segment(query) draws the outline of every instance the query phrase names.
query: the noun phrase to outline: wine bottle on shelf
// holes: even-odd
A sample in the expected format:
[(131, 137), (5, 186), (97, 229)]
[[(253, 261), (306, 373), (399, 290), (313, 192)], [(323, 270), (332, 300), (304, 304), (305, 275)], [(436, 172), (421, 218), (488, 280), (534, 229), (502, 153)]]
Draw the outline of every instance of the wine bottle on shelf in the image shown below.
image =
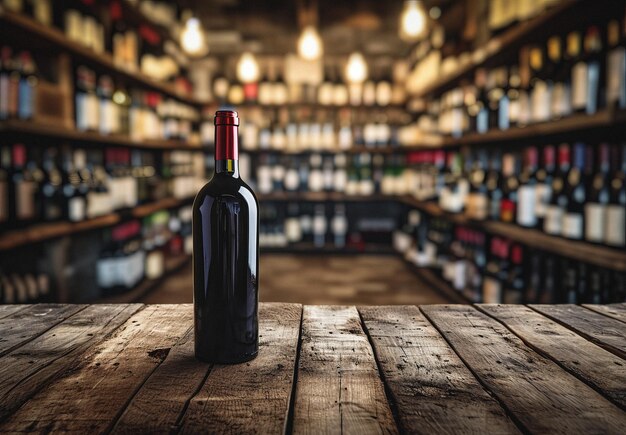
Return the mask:
[[(41, 193), (42, 201), (41, 205), (42, 219), (49, 222), (60, 220), (65, 217), (66, 206), (65, 187), (63, 183), (63, 175), (58, 166), (58, 154), (56, 148), (48, 148), (44, 153), (42, 166), (44, 176), (41, 187)], [(72, 189), (72, 185), (67, 185), (68, 190)], [(67, 194), (72, 195), (73, 191)]]
[(536, 210), (537, 202), (536, 198), (537, 194), (537, 180), (536, 176), (537, 170), (537, 148), (532, 146), (527, 148), (524, 153), (525, 161), (524, 168), (519, 179), (520, 184), (517, 195), (518, 197), (517, 214), (516, 219), (518, 225), (525, 227), (535, 227), (537, 222)]
[(622, 36), (620, 29), (620, 25), (618, 20), (611, 20), (607, 26), (607, 39), (608, 51), (606, 55), (606, 102), (608, 107), (618, 107), (622, 109), (626, 108), (626, 38)]
[(62, 189), (64, 210), (63, 217), (72, 222), (79, 222), (85, 219), (86, 213), (86, 193), (82, 186), (82, 180), (79, 172), (75, 166), (72, 154), (69, 149), (64, 149), (62, 159), (63, 159), (62, 172)]
[(519, 304), (524, 302), (524, 293), (526, 289), (526, 275), (523, 262), (524, 255), (523, 252), (523, 247), (519, 244), (513, 244), (510, 249), (510, 258), (508, 274), (507, 278), (505, 282), (503, 302), (506, 304)]
[(501, 262), (500, 262), (503, 240), (498, 237), (493, 237), (491, 240), (488, 258), (485, 268), (485, 273), (483, 281), (483, 288), (482, 299), (483, 303), (502, 303), (502, 298), (503, 284), (502, 279), (503, 271), (500, 270)]
[(587, 107), (588, 87), (588, 81), (587, 64), (582, 57), (581, 46), (581, 37), (580, 32), (575, 31), (568, 34), (567, 39), (567, 53), (568, 61), (571, 65), (571, 100), (572, 110), (577, 113), (584, 113)]
[(528, 260), (528, 271), (526, 285), (523, 297), (525, 303), (539, 303), (539, 297), (542, 286), (543, 270), (543, 266), (545, 254), (542, 252), (534, 250), (527, 256)]
[(218, 363), (235, 363), (250, 360), (258, 354), (258, 271), (259, 211), (258, 202), (253, 192), (239, 177), (237, 131), (239, 119), (235, 111), (217, 111), (215, 118), (215, 173), (211, 181), (202, 188), (196, 197), (193, 208), (193, 237), (195, 348), (196, 357), (204, 361)]
[(585, 145), (581, 143), (576, 143), (573, 147), (573, 164), (566, 178), (564, 193), (567, 200), (567, 204), (563, 218), (563, 226), (562, 235), (567, 238), (579, 240), (583, 239), (584, 235), (584, 206), (586, 199), (586, 193), (587, 189), (585, 177), (587, 171), (586, 170), (585, 156), (586, 152)]
[(0, 69), (0, 119), (8, 119), (17, 117), (19, 108), (19, 92), (20, 74), (11, 48), (7, 46), (3, 46), (0, 53), (1, 66)]
[(585, 111), (588, 115), (594, 114), (605, 105), (605, 60), (603, 57), (602, 39), (598, 28), (592, 25), (587, 31), (584, 41), (586, 62), (587, 62), (587, 93)]
[[(604, 242), (609, 245), (620, 248), (626, 247), (626, 144), (622, 144), (620, 147), (614, 146), (613, 153), (614, 170), (609, 183), (610, 187), (609, 204), (607, 205), (605, 227)], [(621, 160), (619, 157), (621, 150)]]
[(609, 158), (609, 148), (608, 144), (599, 144), (599, 157), (595, 172), (589, 186), (588, 199), (584, 206), (585, 240), (596, 243), (601, 243), (604, 241), (606, 218), (606, 213), (610, 195), (608, 182), (609, 180), (610, 163)]
[(547, 208), (550, 199), (555, 165), (555, 149), (553, 145), (546, 145), (543, 149), (543, 153), (542, 166), (537, 170), (536, 175), (535, 199), (536, 201), (535, 208), (536, 228), (543, 229)]
[(334, 246), (337, 248), (341, 248), (345, 247), (346, 243), (346, 236), (348, 229), (348, 224), (345, 207), (343, 204), (337, 204), (335, 207), (335, 213), (332, 219), (331, 224), (334, 242)]
[(469, 175), (470, 191), (467, 198), (466, 213), (469, 218), (480, 220), (485, 220), (488, 216), (488, 188), (485, 182), (486, 177), (487, 155), (485, 150), (480, 150), (475, 157), (473, 161), (473, 165)]
[(315, 208), (315, 213), (312, 221), (313, 243), (316, 248), (320, 248), (325, 246), (326, 241), (326, 237), (327, 223), (325, 206), (322, 204), (318, 204)]
[(29, 120), (33, 118), (35, 114), (36, 96), (38, 81), (36, 66), (29, 51), (23, 51), (20, 55), (20, 78), (18, 96), (18, 115), (20, 119)]
[(568, 144), (561, 144), (558, 149), (558, 169), (553, 177), (549, 203), (546, 208), (543, 230), (548, 234), (553, 235), (561, 235), (563, 230), (563, 220), (567, 205), (568, 199), (565, 192), (565, 187), (566, 177), (570, 169), (570, 152)]
[(0, 233), (8, 226), (10, 216), (9, 203), (10, 176), (11, 168), (11, 149), (7, 146), (2, 146), (0, 149)]
[(492, 220), (500, 220), (500, 211), (503, 192), (502, 191), (501, 164), (501, 156), (499, 151), (494, 151), (491, 156), (490, 161), (489, 170), (486, 177), (485, 184), (487, 189), (488, 201), (488, 218)]
[(564, 117), (569, 113), (570, 99), (570, 90), (568, 84), (569, 80), (565, 76), (570, 73), (566, 69), (566, 65), (563, 60), (562, 49), (562, 42), (560, 36), (555, 35), (549, 38), (547, 42), (547, 56), (546, 79), (550, 93), (550, 100), (549, 111), (552, 119), (558, 119)]
[(529, 54), (530, 58), (530, 67), (532, 76), (530, 84), (532, 90), (530, 98), (531, 106), (531, 120), (534, 122), (540, 122), (549, 120), (551, 115), (550, 110), (551, 90), (546, 80), (546, 64), (544, 60), (544, 53), (541, 46), (536, 46), (531, 49)]
[(500, 205), (500, 220), (503, 222), (515, 222), (516, 212), (518, 204), (518, 196), (519, 180), (518, 178), (519, 168), (518, 160), (514, 153), (507, 153), (503, 155), (502, 164), (502, 175), (503, 179), (502, 186), (502, 199)]
[(549, 304), (557, 302), (557, 299), (560, 286), (560, 271), (558, 270), (559, 266), (556, 256), (551, 254), (546, 254), (544, 258), (543, 273), (541, 281), (541, 288), (539, 294), (539, 303), (544, 304)]

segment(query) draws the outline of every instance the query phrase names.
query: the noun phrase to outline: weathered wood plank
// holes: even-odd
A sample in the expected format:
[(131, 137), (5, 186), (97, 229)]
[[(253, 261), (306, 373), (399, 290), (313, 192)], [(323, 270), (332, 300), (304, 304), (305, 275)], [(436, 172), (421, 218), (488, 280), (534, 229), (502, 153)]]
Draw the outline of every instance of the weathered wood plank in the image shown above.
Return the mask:
[(152, 374), (144, 384), (128, 406), (114, 428), (113, 433), (129, 434), (144, 433), (170, 433), (175, 430), (177, 421), (183, 413), (192, 397), (203, 383), (212, 365), (196, 360), (194, 353), (194, 337), (193, 328), (190, 328), (182, 339), (174, 345), (165, 360)]
[(623, 409), (626, 409), (626, 363), (617, 356), (594, 344), (567, 328), (522, 305), (479, 305), (479, 309), (503, 323), (525, 343), (539, 353), (550, 358), (567, 370), (602, 393)]
[(292, 392), (302, 309), (299, 304), (260, 304), (259, 355), (253, 360), (239, 365), (215, 365), (201, 389), (193, 398), (181, 421), (180, 428), (183, 433), (200, 433), (209, 431), (215, 433), (285, 433)]
[(0, 319), (0, 356), (4, 355), (14, 349), (40, 335), (57, 324), (63, 321), (86, 307), (85, 305), (37, 304), (28, 306), (26, 309), (16, 311), (14, 314)]
[(27, 308), (29, 306), (27, 305), (0, 305), (0, 318), (3, 318), (12, 315), (17, 312)]
[(0, 359), (0, 421), (5, 418), (56, 377), (78, 360), (79, 356), (91, 346), (99, 342), (123, 323), (142, 306), (137, 305), (92, 305), (52, 328), (38, 337)]
[(583, 304), (583, 307), (597, 312), (613, 318), (622, 322), (626, 322), (626, 303), (616, 303), (612, 304), (603, 305), (589, 304)]
[(171, 347), (185, 334), (192, 322), (192, 311), (189, 306), (165, 305), (148, 306), (131, 317), (106, 340), (91, 348), (81, 356), (77, 367), (37, 394), (0, 425), (0, 432), (11, 432), (30, 431), (45, 432), (56, 431), (82, 433), (106, 432), (128, 402), (150, 374), (163, 360)]
[(416, 306), (382, 306), (378, 307), (360, 307), (359, 311), (372, 344), (386, 384), (395, 404), (403, 432), (410, 433), (519, 433), (518, 429), (495, 399), (489, 395), (437, 331), (424, 317)]
[(293, 420), (293, 433), (298, 434), (339, 433), (397, 433), (396, 425), (385, 395), (384, 387), (379, 375), (372, 349), (362, 328), (357, 310), (353, 307), (305, 306), (303, 313), (301, 348)]
[(624, 359), (626, 359), (626, 324), (617, 320), (609, 318), (603, 315), (576, 305), (528, 305), (533, 309), (545, 315), (571, 329), (591, 341), (601, 346)]
[(540, 356), (524, 345), (522, 341), (497, 321), (469, 306), (435, 306), (420, 306), (422, 311), (441, 333), (479, 379), (506, 407), (516, 420), (532, 433), (557, 433), (561, 434), (582, 433), (622, 433), (626, 424), (626, 413), (591, 388), (562, 369), (554, 362)]

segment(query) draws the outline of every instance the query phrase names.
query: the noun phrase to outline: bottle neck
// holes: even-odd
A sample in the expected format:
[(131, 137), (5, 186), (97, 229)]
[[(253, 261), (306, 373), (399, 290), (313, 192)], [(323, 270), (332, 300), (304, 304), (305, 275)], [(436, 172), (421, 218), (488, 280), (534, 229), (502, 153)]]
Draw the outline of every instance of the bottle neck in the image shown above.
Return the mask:
[(239, 178), (238, 155), (238, 129), (237, 125), (223, 124), (215, 125), (215, 173), (226, 174), (235, 178)]

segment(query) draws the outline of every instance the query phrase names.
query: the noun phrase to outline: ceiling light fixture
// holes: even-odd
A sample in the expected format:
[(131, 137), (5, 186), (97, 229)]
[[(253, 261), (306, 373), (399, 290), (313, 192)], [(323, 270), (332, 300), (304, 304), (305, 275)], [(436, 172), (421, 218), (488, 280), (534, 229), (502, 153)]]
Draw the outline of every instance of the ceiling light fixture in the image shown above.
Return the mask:
[(204, 32), (199, 19), (197, 18), (191, 17), (186, 20), (185, 26), (181, 34), (181, 45), (187, 54), (194, 56), (202, 56), (208, 53), (208, 46), (205, 37)]
[(258, 81), (260, 72), (258, 63), (254, 55), (250, 52), (244, 52), (240, 58), (237, 64), (237, 76), (239, 80), (243, 83), (250, 83)]
[(400, 19), (400, 23), (399, 36), (403, 39), (409, 41), (415, 41), (425, 36), (427, 25), (427, 17), (422, 2), (415, 0), (408, 0), (404, 2), (404, 7)]
[(306, 60), (315, 60), (320, 58), (323, 53), (323, 43), (319, 33), (315, 27), (311, 25), (304, 28), (298, 39), (298, 53), (300, 57)]
[(355, 52), (350, 55), (347, 63), (345, 72), (347, 81), (351, 83), (361, 83), (366, 80), (368, 73), (368, 67), (363, 56), (360, 52)]

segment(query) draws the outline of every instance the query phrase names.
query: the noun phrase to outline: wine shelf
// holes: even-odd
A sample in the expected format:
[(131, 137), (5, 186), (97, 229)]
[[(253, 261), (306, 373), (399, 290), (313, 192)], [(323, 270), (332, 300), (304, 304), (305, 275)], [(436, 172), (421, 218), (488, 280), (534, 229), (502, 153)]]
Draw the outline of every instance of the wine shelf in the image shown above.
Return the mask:
[(181, 93), (169, 84), (161, 83), (137, 71), (126, 70), (116, 65), (110, 53), (98, 53), (89, 48), (71, 40), (63, 32), (58, 29), (41, 24), (28, 17), (0, 8), (0, 22), (6, 35), (11, 34), (20, 35), (20, 42), (35, 49), (44, 49), (53, 47), (57, 50), (68, 52), (83, 61), (105, 70), (114, 77), (128, 82), (155, 90), (188, 104), (199, 106), (205, 103), (190, 96)]
[(95, 132), (86, 132), (57, 125), (50, 125), (33, 121), (13, 120), (0, 122), (0, 132), (13, 133), (38, 137), (50, 137), (62, 140), (78, 141), (85, 143), (102, 144), (116, 146), (122, 146), (138, 148), (169, 150), (182, 150), (201, 151), (204, 149), (199, 145), (192, 145), (186, 142), (177, 140), (133, 140), (129, 136), (116, 134), (109, 135), (105, 135)]
[[(98, 300), (97, 303), (109, 304), (134, 303), (138, 301), (160, 285), (161, 285), (166, 278), (175, 273), (181, 269), (190, 262), (192, 256), (180, 254), (182, 255), (166, 257), (164, 261), (164, 272), (161, 277), (154, 279), (145, 279), (130, 291), (116, 295), (107, 296)], [(192, 294), (192, 289), (190, 285), (189, 293)]]
[(447, 212), (440, 208), (437, 203), (430, 201), (420, 201), (410, 196), (373, 195), (369, 196), (346, 195), (341, 193), (311, 192), (300, 193), (296, 192), (282, 193), (260, 194), (256, 197), (261, 201), (286, 202), (290, 201), (323, 202), (397, 202), (414, 207), (432, 216), (443, 217), (457, 224), (470, 226), (488, 233), (505, 237), (530, 247), (554, 253), (566, 257), (614, 270), (626, 271), (626, 251), (582, 241), (576, 241), (546, 234), (539, 230), (524, 228), (514, 224), (492, 221), (478, 221), (469, 219), (463, 214), (456, 214)]
[(115, 212), (100, 217), (89, 219), (79, 222), (69, 222), (67, 221), (48, 223), (35, 224), (26, 228), (13, 230), (0, 235), (0, 251), (12, 249), (25, 245), (37, 243), (56, 238), (96, 229), (108, 227), (115, 225), (127, 217), (140, 218), (147, 216), (157, 211), (173, 208), (190, 203), (192, 198), (182, 199), (167, 198), (156, 202), (139, 206), (133, 209), (129, 213), (126, 211)]
[(354, 146), (348, 149), (310, 149), (299, 151), (268, 149), (247, 149), (242, 147), (239, 152), (242, 153), (255, 155), (264, 154), (273, 154), (289, 156), (297, 156), (315, 154), (358, 154), (362, 153), (381, 154), (391, 154), (406, 151), (401, 147), (391, 147), (387, 146), (374, 148), (362, 146)]
[(432, 268), (426, 267), (419, 267), (412, 263), (401, 257), (407, 266), (417, 275), (430, 286), (450, 300), (451, 303), (472, 304), (473, 302), (460, 292), (456, 291), (453, 287), (440, 277), (437, 274)]
[[(293, 109), (301, 109), (324, 110), (330, 111), (335, 110), (351, 109), (361, 111), (406, 110), (406, 104), (389, 104), (384, 106), (378, 105), (353, 105), (349, 104), (341, 105), (329, 105), (316, 102), (288, 102), (284, 104), (270, 104), (244, 103), (236, 107), (241, 110), (251, 109), (270, 110), (275, 110), (284, 108)], [(229, 105), (225, 105), (225, 107), (232, 107)]]
[(486, 49), (486, 54), (479, 59), (472, 61), (465, 66), (457, 68), (453, 73), (443, 75), (411, 96), (420, 98), (441, 93), (456, 86), (462, 80), (471, 80), (476, 70), (482, 67), (492, 67), (515, 58), (519, 49), (528, 42), (539, 40), (548, 36), (549, 32), (553, 32), (555, 27), (561, 28), (567, 25), (568, 30), (585, 18), (584, 11), (590, 8), (589, 4), (594, 2), (566, 0), (558, 3), (536, 17), (516, 25), (491, 41)]
[(374, 243), (366, 244), (362, 248), (354, 247), (347, 247), (339, 248), (332, 245), (326, 245), (322, 247), (317, 247), (312, 243), (306, 243), (301, 243), (291, 244), (284, 246), (276, 246), (278, 247), (265, 246), (260, 248), (262, 253), (289, 253), (298, 254), (317, 255), (315, 254), (324, 255), (328, 254), (337, 255), (371, 254), (382, 255), (391, 255), (396, 253), (389, 245), (375, 244)]
[(615, 270), (626, 271), (626, 250), (621, 250), (582, 241), (577, 241), (550, 235), (535, 229), (524, 228), (514, 224), (492, 221), (478, 221), (467, 218), (464, 214), (455, 214), (444, 211), (434, 202), (419, 201), (409, 196), (400, 198), (401, 202), (421, 210), (433, 216), (443, 217), (452, 221), (457, 224), (470, 226), (484, 231), (490, 234), (502, 236), (530, 247), (553, 253), (580, 261)]

